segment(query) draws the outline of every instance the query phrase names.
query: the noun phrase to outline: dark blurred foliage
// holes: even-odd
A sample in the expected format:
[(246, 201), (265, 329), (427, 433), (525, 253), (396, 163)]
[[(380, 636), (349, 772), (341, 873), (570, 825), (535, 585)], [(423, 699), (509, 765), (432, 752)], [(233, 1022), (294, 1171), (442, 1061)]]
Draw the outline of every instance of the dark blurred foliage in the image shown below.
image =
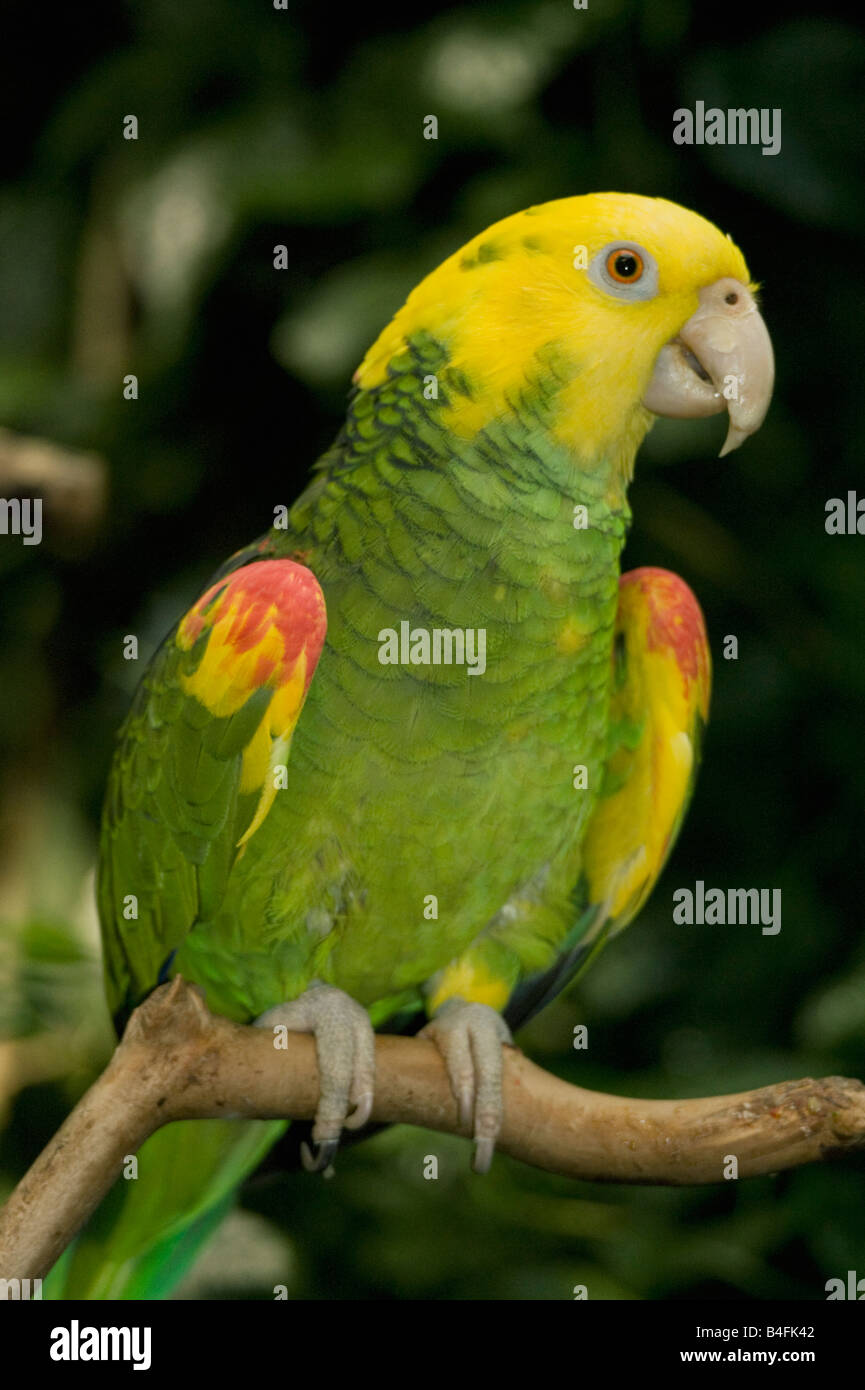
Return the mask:
[[(326, 7), (301, 0), (282, 13), (263, 0), (161, 0), (50, 9), (6, 0), (0, 217), (0, 425), (107, 458), (111, 492), (104, 520), (82, 536), (53, 517), (38, 548), (0, 537), (0, 755), (2, 759), (2, 1021), (8, 1035), (78, 1039), (79, 1053), (19, 1076), (0, 1150), (0, 1178), (7, 1186), (36, 1154), (107, 1049), (87, 877), (112, 739), (142, 664), (122, 660), (123, 635), (138, 634), (143, 660), (222, 558), (267, 528), (275, 504), (291, 501), (338, 426), (352, 368), (417, 278), (484, 225), (531, 202), (610, 188), (673, 197), (732, 232), (759, 280), (778, 359), (777, 397), (761, 433), (720, 461), (721, 421), (658, 424), (639, 457), (626, 565), (663, 564), (683, 573), (703, 602), (715, 654), (715, 699), (697, 796), (672, 862), (640, 922), (520, 1038), (539, 1063), (587, 1086), (661, 1098), (728, 1091), (808, 1074), (865, 1075), (865, 949), (861, 934), (862, 719), (865, 697), (865, 538), (825, 534), (825, 500), (864, 486), (862, 225), (865, 36), (811, 4), (719, 8), (678, 0), (592, 0), (583, 12), (560, 0), (516, 0), (404, 9), (398, 22), (377, 6)], [(276, 1281), (300, 1298), (568, 1298), (584, 1282), (592, 1298), (823, 1298), (826, 1279), (865, 1269), (865, 1192), (856, 1161), (696, 1191), (577, 1186), (499, 1158), (488, 1180), (471, 1177), (465, 1143), (398, 1129), (345, 1152), (330, 1183), (300, 1175), (258, 1178), (189, 1294), (266, 1297)], [(675, 927), (670, 894), (700, 877), (707, 885), (781, 887), (784, 927), (774, 938), (753, 927)], [(672, 111), (696, 102), (782, 109), (782, 149), (673, 146)], [(589, 1052), (569, 1050), (574, 1022), (589, 1024)], [(422, 1179), (424, 1154), (440, 1156), (439, 1181)], [(288, 245), (290, 270), (273, 271), (274, 244)], [(139, 376), (139, 400), (122, 399), (125, 374)], [(126, 114), (140, 120), (138, 141), (120, 138)], [(421, 138), (426, 114), (439, 116), (439, 140)], [(722, 659), (725, 635), (738, 637), (738, 660)]]

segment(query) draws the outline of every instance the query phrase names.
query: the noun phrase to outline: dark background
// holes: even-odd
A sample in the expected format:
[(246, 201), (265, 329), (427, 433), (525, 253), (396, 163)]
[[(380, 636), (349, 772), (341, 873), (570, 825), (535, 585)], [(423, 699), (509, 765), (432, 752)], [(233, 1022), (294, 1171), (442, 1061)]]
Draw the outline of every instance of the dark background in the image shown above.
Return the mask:
[[(808, 4), (714, 9), (680, 0), (594, 0), (581, 12), (561, 0), (405, 7), (396, 21), (378, 7), (295, 3), (284, 13), (261, 0), (146, 0), (50, 10), (11, 0), (4, 5), (0, 209), (0, 427), (106, 460), (107, 502), (77, 509), (48, 497), (42, 546), (0, 535), (0, 1039), (0, 1183), (0, 1198), (40, 1149), (111, 1046), (101, 995), (90, 876), (110, 747), (142, 665), (123, 660), (123, 636), (138, 635), (142, 661), (226, 555), (267, 529), (276, 504), (290, 502), (339, 424), (351, 371), (414, 282), (469, 236), (524, 205), (609, 188), (673, 197), (733, 234), (758, 281), (779, 367), (775, 401), (760, 434), (721, 461), (722, 421), (659, 423), (638, 457), (626, 567), (659, 563), (681, 572), (703, 602), (716, 662), (712, 716), (696, 798), (672, 861), (639, 923), (519, 1039), (539, 1063), (586, 1086), (658, 1098), (720, 1093), (810, 1074), (865, 1075), (865, 956), (861, 927), (865, 538), (825, 534), (826, 499), (862, 488), (864, 34)], [(691, 1191), (576, 1185), (498, 1158), (489, 1179), (472, 1178), (464, 1142), (398, 1128), (344, 1154), (329, 1183), (299, 1175), (260, 1179), (186, 1290), (191, 1297), (269, 1296), (276, 1281), (300, 1298), (568, 1299), (582, 1282), (592, 1298), (823, 1298), (826, 1279), (865, 1273), (865, 1187), (861, 1160)], [(781, 888), (783, 928), (674, 926), (670, 895), (700, 878), (709, 886)], [(673, 146), (673, 110), (706, 105), (782, 108), (782, 149)], [(574, 1023), (589, 1025), (589, 1052), (570, 1049)], [(423, 1155), (439, 1155), (439, 1181), (422, 1179)], [(290, 269), (273, 271), (274, 244), (288, 246)], [(125, 374), (139, 376), (139, 400), (122, 399)], [(139, 117), (139, 140), (121, 138), (126, 114)], [(428, 113), (439, 117), (438, 141), (421, 138)], [(738, 661), (721, 658), (726, 635), (738, 637)]]

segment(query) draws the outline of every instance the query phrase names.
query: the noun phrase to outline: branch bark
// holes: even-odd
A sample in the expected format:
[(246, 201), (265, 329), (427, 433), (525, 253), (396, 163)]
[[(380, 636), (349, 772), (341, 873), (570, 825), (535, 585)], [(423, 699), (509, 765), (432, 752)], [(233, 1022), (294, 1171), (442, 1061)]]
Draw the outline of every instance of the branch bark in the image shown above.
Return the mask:
[[(16, 1188), (0, 1215), (0, 1279), (43, 1277), (119, 1176), (124, 1156), (137, 1150), (156, 1129), (173, 1120), (200, 1118), (312, 1118), (319, 1094), (314, 1039), (289, 1033), (285, 1050), (275, 1048), (269, 1031), (240, 1026), (209, 1013), (199, 990), (178, 977), (152, 994), (133, 1015), (112, 1060)], [(670, 1185), (695, 1185), (722, 1181), (728, 1154), (736, 1156), (739, 1178), (771, 1173), (865, 1148), (865, 1085), (840, 1077), (786, 1082), (739, 1094), (675, 1101), (639, 1100), (591, 1092), (567, 1084), (534, 1065), (516, 1049), (507, 1048), (504, 1069), (505, 1119), (498, 1150), (540, 1169), (581, 1180)], [(462, 1133), (442, 1060), (431, 1041), (380, 1035), (376, 1044), (377, 1083), (373, 1122), (405, 1123), (449, 1133)]]

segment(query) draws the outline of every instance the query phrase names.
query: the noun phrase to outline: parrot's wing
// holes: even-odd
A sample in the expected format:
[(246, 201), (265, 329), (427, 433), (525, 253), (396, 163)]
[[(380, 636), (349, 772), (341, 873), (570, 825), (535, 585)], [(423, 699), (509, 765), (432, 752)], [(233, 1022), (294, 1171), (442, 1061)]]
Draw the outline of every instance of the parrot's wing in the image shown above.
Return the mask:
[(107, 791), (97, 895), (103, 927), (107, 997), (118, 1026), (164, 975), (188, 931), (218, 908), (234, 865), (269, 812), (277, 791), (276, 768), (287, 761), (291, 739), (325, 639), (326, 613), (323, 595), (312, 571), (293, 560), (263, 559), (237, 568), (211, 585), (163, 644), (145, 674), (121, 733)]
[(626, 927), (644, 904), (662, 870), (679, 831), (694, 786), (710, 691), (710, 654), (702, 615), (695, 596), (683, 581), (665, 570), (644, 567), (621, 576), (614, 645), (609, 722), (609, 749), (603, 786), (583, 842), (580, 880), (575, 897), (577, 919), (552, 966), (517, 983), (503, 1012), (512, 1030), (522, 1026), (573, 980), (609, 937)]

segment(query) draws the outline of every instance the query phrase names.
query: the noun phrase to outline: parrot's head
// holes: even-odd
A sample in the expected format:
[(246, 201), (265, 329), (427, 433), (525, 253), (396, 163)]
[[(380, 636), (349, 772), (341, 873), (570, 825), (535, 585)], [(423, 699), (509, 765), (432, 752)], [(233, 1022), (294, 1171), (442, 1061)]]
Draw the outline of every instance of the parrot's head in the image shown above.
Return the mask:
[(732, 240), (706, 219), (665, 199), (608, 193), (560, 199), (508, 217), (472, 240), (422, 281), (370, 350), (354, 377), (361, 390), (373, 390), (387, 379), (389, 365), (422, 336), (441, 345), (447, 426), (466, 438), (517, 408), (541, 402), (544, 427), (583, 460), (615, 456), (628, 477), (636, 449), (655, 416), (693, 417), (728, 411), (729, 423), (722, 455), (733, 449), (760, 426), (768, 408), (774, 379), (773, 351), (744, 258)]

